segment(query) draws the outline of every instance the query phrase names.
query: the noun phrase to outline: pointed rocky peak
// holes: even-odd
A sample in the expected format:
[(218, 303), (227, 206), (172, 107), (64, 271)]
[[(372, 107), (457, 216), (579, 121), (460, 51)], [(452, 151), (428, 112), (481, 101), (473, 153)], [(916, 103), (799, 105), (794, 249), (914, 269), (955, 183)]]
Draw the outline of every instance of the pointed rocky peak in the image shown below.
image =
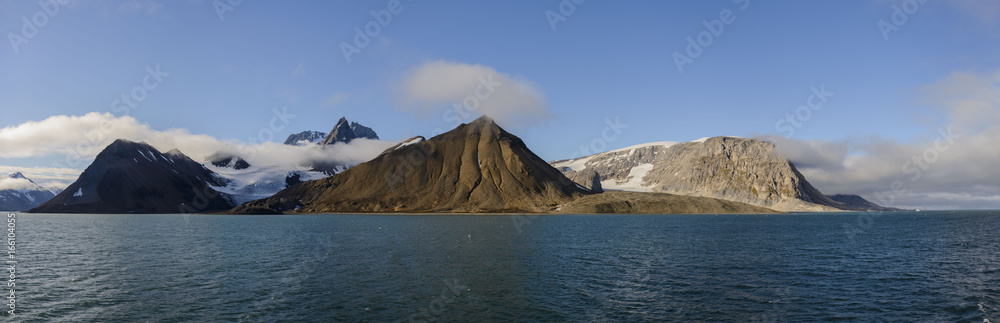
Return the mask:
[(164, 155), (166, 155), (170, 157), (179, 157), (188, 158), (188, 156), (187, 156), (178, 149), (174, 148), (164, 153)]
[(478, 129), (495, 128), (500, 128), (493, 119), (488, 116), (484, 115), (469, 123), (468, 126), (473, 127)]
[(346, 143), (356, 138), (356, 136), (352, 129), (351, 130), (350, 124), (347, 120), (346, 117), (342, 117), (330, 132), (327, 136), (321, 143), (321, 145), (330, 145), (335, 143), (340, 142)]
[(14, 173), (9, 175), (8, 177), (12, 179), (21, 179), (26, 181), (34, 185), (39, 187), (36, 188), (40, 189), (42, 188), (35, 183), (35, 182), (25, 176), (20, 172), (16, 172)]
[(484, 136), (493, 136), (498, 137), (504, 135), (509, 135), (509, 133), (496, 124), (492, 118), (485, 115), (469, 123), (460, 125), (453, 130), (440, 135), (438, 136), (450, 136), (452, 137), (460, 135), (464, 136), (469, 135)]

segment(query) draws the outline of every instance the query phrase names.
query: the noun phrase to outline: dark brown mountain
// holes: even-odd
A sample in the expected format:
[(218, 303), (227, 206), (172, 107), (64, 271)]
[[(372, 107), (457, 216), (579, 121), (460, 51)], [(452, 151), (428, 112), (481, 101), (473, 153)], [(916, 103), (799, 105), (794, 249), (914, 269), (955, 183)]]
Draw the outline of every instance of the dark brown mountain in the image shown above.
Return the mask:
[(175, 149), (163, 154), (150, 145), (119, 139), (104, 149), (74, 183), (54, 198), (30, 211), (34, 213), (193, 213), (226, 210), (233, 206), (232, 199), (227, 195), (218, 192), (210, 186), (223, 186), (222, 181), (212, 172)]
[(325, 179), (296, 184), (270, 198), (248, 202), (232, 210), (235, 214), (265, 214), (295, 211), (301, 213), (351, 212), (549, 212), (570, 201), (591, 192), (575, 184), (528, 149), (521, 139), (507, 132), (488, 117), (482, 117), (468, 124), (461, 125), (455, 129), (427, 140), (397, 147), (367, 162)]

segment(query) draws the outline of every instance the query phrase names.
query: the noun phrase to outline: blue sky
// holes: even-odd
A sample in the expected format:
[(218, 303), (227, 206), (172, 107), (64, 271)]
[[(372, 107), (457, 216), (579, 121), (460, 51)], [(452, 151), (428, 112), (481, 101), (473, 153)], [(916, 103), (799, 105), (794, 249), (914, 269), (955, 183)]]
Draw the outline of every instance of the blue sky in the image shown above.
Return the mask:
[[(267, 125), (277, 107), (297, 116), (273, 141), (303, 130), (328, 131), (341, 116), (374, 128), (384, 140), (401, 140), (448, 124), (437, 111), (417, 116), (400, 107), (399, 88), (411, 71), (429, 62), (482, 65), (540, 91), (548, 117), (525, 124), (504, 124), (547, 161), (569, 157), (599, 137), (609, 118), (629, 126), (607, 144), (607, 149), (663, 140), (682, 141), (717, 135), (755, 136), (778, 133), (775, 122), (805, 104), (813, 87), (822, 85), (834, 95), (791, 135), (792, 139), (838, 142), (874, 137), (906, 144), (933, 135), (933, 129), (948, 122), (949, 116), (927, 101), (924, 89), (956, 73), (988, 74), (999, 69), (1000, 40), (995, 3), (979, 0), (927, 1), (885, 39), (876, 22), (891, 21), (894, 9), (907, 1), (751, 1), (744, 11), (735, 1), (584, 1), (553, 30), (545, 11), (559, 12), (562, 1), (402, 1), (402, 9), (359, 54), (346, 61), (339, 44), (353, 43), (354, 29), (374, 20), (369, 11), (385, 9), (389, 1), (243, 1), (220, 17), (214, 1), (68, 1), (27, 43), (11, 46), (10, 34), (22, 35), (23, 20), (44, 11), (36, 1), (0, 0), (0, 28), (8, 41), (0, 45), (0, 129), (59, 115), (81, 116), (89, 112), (112, 112), (112, 101), (141, 83), (148, 67), (158, 66), (170, 75), (129, 114), (156, 131), (177, 128), (222, 139), (245, 140)], [(717, 19), (727, 9), (736, 17), (681, 74), (672, 57), (706, 29), (703, 22)], [(28, 167), (55, 157), (0, 158), (0, 164)]]

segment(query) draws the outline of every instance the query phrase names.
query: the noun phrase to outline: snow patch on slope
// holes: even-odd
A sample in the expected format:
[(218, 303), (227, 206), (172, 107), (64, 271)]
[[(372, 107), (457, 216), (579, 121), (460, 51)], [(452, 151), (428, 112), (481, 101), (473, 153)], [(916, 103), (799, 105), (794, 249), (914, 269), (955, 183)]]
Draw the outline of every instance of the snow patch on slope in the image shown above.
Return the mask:
[(654, 142), (639, 144), (618, 149), (600, 153), (584, 157), (557, 162), (551, 165), (563, 172), (567, 169), (581, 172), (587, 168), (587, 163), (597, 156), (613, 153), (628, 151), (628, 154), (622, 154), (615, 157), (618, 158), (627, 158), (633, 155), (636, 149), (655, 146), (669, 147), (681, 143), (674, 141), (663, 141), (659, 142)]
[[(693, 140), (690, 142), (697, 143), (702, 143), (710, 139), (715, 137), (705, 137), (694, 140)], [(717, 136), (720, 137), (728, 137), (733, 138), (744, 139), (744, 137), (736, 136)]]
[[(610, 153), (636, 149), (654, 146), (663, 146), (664, 148), (672, 146), (681, 143), (674, 141), (662, 141), (658, 142), (654, 142), (639, 144), (618, 149), (609, 151), (604, 153)], [(630, 155), (635, 152), (634, 151), (629, 153)]]
[(648, 172), (652, 169), (654, 165), (649, 163), (645, 164), (642, 164), (632, 167), (625, 181), (620, 182), (613, 179), (606, 180), (601, 182), (602, 187), (606, 190), (615, 190), (641, 192), (652, 192), (652, 188), (649, 186), (643, 183), (643, 179)]
[(586, 169), (586, 163), (590, 161), (594, 156), (589, 156), (581, 158), (568, 160), (552, 164), (552, 166), (562, 171), (566, 168), (579, 172)]
[(424, 139), (419, 137), (415, 137), (408, 140), (402, 143), (397, 147), (393, 150), (398, 150), (398, 149), (424, 141)]

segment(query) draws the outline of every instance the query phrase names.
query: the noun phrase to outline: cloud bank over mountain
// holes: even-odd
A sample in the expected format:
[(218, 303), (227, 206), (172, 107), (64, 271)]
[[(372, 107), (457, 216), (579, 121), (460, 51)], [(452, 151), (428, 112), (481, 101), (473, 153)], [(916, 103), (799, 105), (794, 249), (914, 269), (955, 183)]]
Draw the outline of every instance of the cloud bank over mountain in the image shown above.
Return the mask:
[(489, 66), (439, 61), (432, 61), (419, 66), (403, 76), (401, 84), (398, 89), (398, 100), (397, 109), (423, 118), (438, 113), (447, 121), (459, 118), (464, 122), (470, 121), (481, 115), (487, 115), (502, 124), (516, 127), (536, 124), (551, 117), (548, 108), (544, 92), (534, 83), (526, 79), (500, 72)]
[(351, 165), (367, 161), (395, 143), (388, 141), (363, 139), (322, 147), (316, 145), (294, 146), (271, 142), (257, 143), (218, 139), (211, 136), (191, 133), (185, 129), (155, 130), (131, 117), (117, 117), (109, 113), (92, 112), (81, 116), (53, 116), (41, 121), (32, 121), (0, 129), (0, 151), (4, 151), (4, 158), (25, 158), (58, 156), (56, 168), (74, 168), (81, 169), (87, 166), (95, 155), (116, 139), (125, 139), (145, 142), (162, 151), (166, 151), (176, 148), (197, 161), (202, 161), (212, 153), (222, 152), (241, 156), (254, 165), (291, 167), (311, 165), (312, 161), (320, 160), (338, 162)]
[(837, 141), (812, 140), (808, 141), (772, 136), (763, 136), (777, 144), (779, 148), (817, 188), (829, 193), (860, 193), (875, 202), (892, 206), (912, 208), (995, 208), (1000, 201), (1000, 167), (996, 167), (1000, 152), (1000, 71), (991, 73), (958, 72), (921, 89), (924, 103), (936, 108), (932, 117), (940, 121), (936, 126), (929, 126), (921, 138), (908, 142), (904, 142), (878, 137)]

